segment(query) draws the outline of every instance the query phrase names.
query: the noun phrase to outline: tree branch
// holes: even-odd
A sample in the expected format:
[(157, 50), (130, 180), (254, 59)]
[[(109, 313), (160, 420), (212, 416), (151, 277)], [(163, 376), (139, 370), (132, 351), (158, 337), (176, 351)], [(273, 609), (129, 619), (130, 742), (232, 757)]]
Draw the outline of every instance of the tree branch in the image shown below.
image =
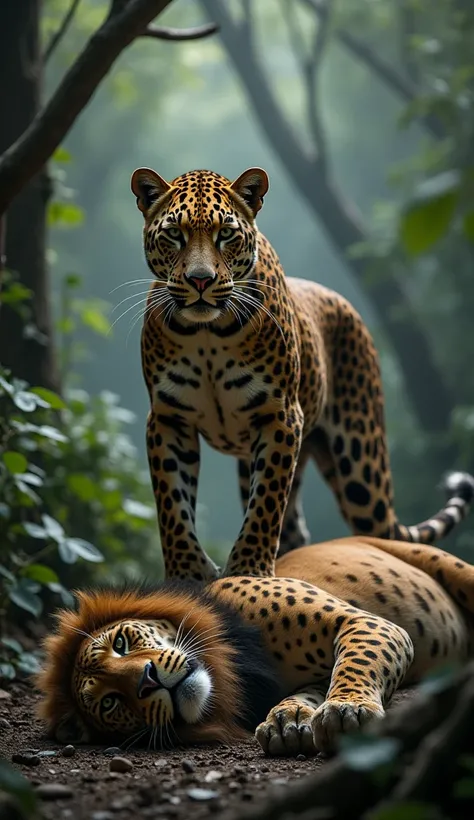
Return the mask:
[(142, 36), (168, 41), (191, 41), (205, 38), (217, 32), (219, 27), (214, 23), (210, 23), (205, 25), (184, 29), (179, 29), (167, 27), (148, 26), (142, 34)]
[(63, 37), (74, 17), (81, 0), (72, 0), (71, 4), (63, 19), (63, 20), (56, 32), (52, 36), (50, 41), (45, 50), (43, 57), (43, 64), (46, 64), (49, 59)]
[(171, 0), (113, 0), (108, 17), (89, 40), (80, 55), (66, 74), (50, 100), (26, 130), (0, 158), (0, 215), (5, 211), (13, 198), (47, 161), (61, 142), (76, 119), (92, 97), (98, 86), (123, 50), (142, 34), (150, 22), (170, 4)]
[[(406, 103), (411, 103), (415, 101), (419, 93), (417, 86), (407, 79), (390, 64), (377, 54), (371, 47), (340, 27), (335, 27), (333, 33), (337, 40), (346, 47), (349, 52), (368, 67), (368, 68)], [(420, 119), (424, 127), (437, 139), (443, 139), (446, 135), (445, 130), (439, 119), (431, 115), (426, 115)], [(324, 0), (300, 0), (322, 20), (328, 15), (327, 6)]]
[(289, 121), (282, 112), (251, 41), (247, 38), (244, 26), (234, 20), (227, 9), (227, 4), (218, 0), (200, 0), (201, 5), (219, 26), (221, 39), (239, 76), (256, 120), (268, 141), (321, 225), (330, 241), (371, 302), (398, 359), (409, 397), (420, 426), (426, 431), (432, 433), (446, 432), (449, 427), (453, 401), (441, 373), (436, 364), (428, 338), (423, 331), (400, 282), (387, 261), (382, 275), (368, 289), (366, 282), (367, 269), (372, 265), (379, 265), (379, 260), (375, 257), (360, 259), (349, 255), (353, 245), (367, 242), (369, 237), (361, 217), (354, 203), (347, 199), (337, 187), (327, 168), (309, 155)]

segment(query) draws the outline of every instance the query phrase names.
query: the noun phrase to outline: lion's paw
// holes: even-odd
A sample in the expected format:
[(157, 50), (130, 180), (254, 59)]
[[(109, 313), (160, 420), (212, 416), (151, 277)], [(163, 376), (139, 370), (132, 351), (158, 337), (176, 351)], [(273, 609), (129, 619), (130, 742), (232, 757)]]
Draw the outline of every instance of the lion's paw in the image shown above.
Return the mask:
[(271, 710), (265, 721), (258, 726), (255, 733), (256, 738), (265, 753), (272, 756), (295, 756), (302, 754), (309, 756), (316, 753), (313, 740), (313, 733), (311, 727), (311, 720), (315, 713), (315, 709), (304, 705), (296, 703), (285, 707), (279, 706)]
[(320, 752), (327, 754), (333, 751), (338, 737), (342, 734), (356, 731), (370, 722), (384, 717), (384, 711), (381, 705), (370, 701), (348, 702), (333, 700), (326, 700), (313, 714), (311, 722), (312, 734), (315, 748)]

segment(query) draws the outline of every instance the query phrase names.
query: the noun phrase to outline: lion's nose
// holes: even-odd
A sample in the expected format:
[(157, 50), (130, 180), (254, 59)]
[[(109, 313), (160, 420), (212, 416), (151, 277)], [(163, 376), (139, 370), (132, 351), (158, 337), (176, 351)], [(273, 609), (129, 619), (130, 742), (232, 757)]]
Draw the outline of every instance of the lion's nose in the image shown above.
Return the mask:
[(214, 280), (216, 278), (216, 274), (206, 269), (201, 270), (192, 270), (185, 274), (186, 278), (199, 292), (203, 292)]
[(140, 699), (146, 697), (157, 689), (162, 688), (162, 685), (159, 681), (156, 669), (153, 662), (149, 661), (145, 666), (142, 675), (138, 684), (137, 694)]

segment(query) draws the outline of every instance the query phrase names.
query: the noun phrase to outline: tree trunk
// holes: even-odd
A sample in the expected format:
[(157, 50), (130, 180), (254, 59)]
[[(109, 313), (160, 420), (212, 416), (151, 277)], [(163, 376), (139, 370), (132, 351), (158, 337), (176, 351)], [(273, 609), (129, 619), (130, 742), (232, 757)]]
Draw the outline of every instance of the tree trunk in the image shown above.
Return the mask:
[[(0, 319), (0, 362), (17, 376), (34, 385), (41, 385), (57, 390), (59, 385), (54, 352), (52, 324), (49, 300), (50, 288), (45, 256), (46, 246), (46, 208), (50, 190), (49, 178), (45, 169), (34, 178), (13, 201), (6, 214), (5, 249), (6, 269), (17, 273), (21, 282), (32, 291), (31, 317), (25, 334), (25, 321), (8, 305), (2, 305)], [(40, 107), (42, 86), (42, 71), (39, 35), (41, 0), (22, 0), (22, 2), (0, 2), (0, 117), (2, 124), (0, 132), (0, 154), (8, 148), (30, 124)]]

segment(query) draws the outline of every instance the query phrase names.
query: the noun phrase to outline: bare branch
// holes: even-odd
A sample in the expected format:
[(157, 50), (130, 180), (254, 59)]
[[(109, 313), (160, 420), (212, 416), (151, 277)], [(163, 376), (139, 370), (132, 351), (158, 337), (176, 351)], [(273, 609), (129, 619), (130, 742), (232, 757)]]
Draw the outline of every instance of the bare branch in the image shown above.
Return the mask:
[(142, 34), (150, 22), (170, 4), (171, 0), (131, 0), (127, 2), (114, 0), (107, 19), (91, 37), (81, 53), (62, 80), (58, 88), (44, 108), (35, 118), (26, 130), (0, 158), (0, 215), (5, 211), (12, 199), (22, 188), (43, 166), (63, 139), (78, 116), (90, 100), (99, 85), (123, 50)]
[(43, 62), (45, 65), (63, 37), (74, 17), (81, 0), (72, 0), (71, 4), (56, 32), (52, 35), (51, 39), (45, 50), (43, 57)]
[(326, 13), (321, 19), (314, 36), (312, 54), (308, 59), (305, 68), (307, 90), (308, 123), (317, 146), (319, 162), (326, 163), (327, 156), (325, 135), (319, 105), (319, 91), (318, 87), (320, 76), (320, 69), (329, 37), (331, 18), (331, 12), (332, 0), (326, 0)]
[(215, 33), (219, 30), (217, 25), (213, 23), (209, 23), (204, 25), (185, 29), (179, 29), (167, 27), (148, 26), (142, 34), (142, 36), (168, 41), (191, 41), (205, 38)]
[[(406, 103), (412, 103), (417, 97), (419, 89), (379, 55), (368, 45), (340, 27), (336, 27), (333, 31), (334, 36), (345, 46), (350, 53), (372, 70), (375, 75), (380, 79)], [(439, 120), (430, 114), (421, 119), (422, 124), (437, 139), (445, 138), (445, 131)], [(312, 9), (319, 18), (323, 19), (328, 14), (326, 3), (321, 0), (299, 0)]]

